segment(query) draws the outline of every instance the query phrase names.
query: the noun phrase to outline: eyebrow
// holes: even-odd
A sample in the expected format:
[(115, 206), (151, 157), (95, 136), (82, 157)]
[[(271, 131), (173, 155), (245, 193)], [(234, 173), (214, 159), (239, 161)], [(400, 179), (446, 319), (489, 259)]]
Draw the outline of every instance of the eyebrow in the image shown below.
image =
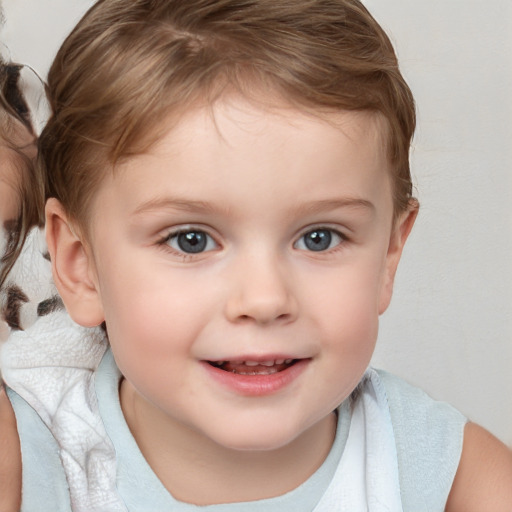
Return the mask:
[[(177, 210), (192, 213), (212, 214), (222, 212), (228, 213), (228, 209), (224, 206), (215, 204), (205, 201), (192, 200), (175, 197), (157, 197), (144, 202), (135, 209), (132, 215), (135, 216), (162, 210)], [(368, 210), (372, 212), (376, 209), (373, 203), (363, 198), (358, 198), (346, 197), (321, 200), (317, 200), (298, 205), (292, 212), (297, 215), (312, 215), (343, 208)]]
[(211, 214), (219, 211), (219, 207), (206, 201), (201, 201), (186, 199), (175, 197), (157, 197), (144, 202), (133, 211), (133, 216), (135, 216), (160, 210), (180, 210), (186, 212)]
[(370, 201), (362, 198), (352, 197), (344, 197), (342, 198), (337, 198), (314, 201), (300, 205), (296, 208), (295, 213), (300, 214), (314, 214), (321, 213), (343, 208), (360, 209), (375, 212), (375, 205)]

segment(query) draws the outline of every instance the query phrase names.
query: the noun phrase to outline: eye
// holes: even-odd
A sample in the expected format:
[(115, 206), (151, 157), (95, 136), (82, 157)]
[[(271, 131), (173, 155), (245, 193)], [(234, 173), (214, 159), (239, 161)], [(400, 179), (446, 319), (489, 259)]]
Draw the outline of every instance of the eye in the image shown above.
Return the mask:
[(326, 228), (319, 228), (310, 231), (301, 236), (301, 237), (295, 244), (295, 248), (302, 250), (305, 250), (319, 252), (328, 250), (340, 244), (344, 239), (343, 235), (334, 230)]
[(210, 235), (200, 230), (188, 230), (186, 231), (181, 231), (177, 233), (173, 233), (168, 236), (165, 241), (171, 248), (179, 252), (190, 254), (195, 254), (213, 250), (217, 247), (217, 244)]

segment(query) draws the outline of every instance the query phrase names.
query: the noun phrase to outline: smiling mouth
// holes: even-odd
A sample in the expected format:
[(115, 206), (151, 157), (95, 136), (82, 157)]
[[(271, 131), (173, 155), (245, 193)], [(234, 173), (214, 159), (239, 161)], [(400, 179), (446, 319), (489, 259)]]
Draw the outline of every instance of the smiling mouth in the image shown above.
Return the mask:
[(260, 361), (207, 361), (210, 365), (221, 370), (232, 373), (242, 375), (256, 376), (261, 375), (270, 375), (281, 372), (289, 368), (300, 360), (295, 359), (276, 359), (278, 360)]

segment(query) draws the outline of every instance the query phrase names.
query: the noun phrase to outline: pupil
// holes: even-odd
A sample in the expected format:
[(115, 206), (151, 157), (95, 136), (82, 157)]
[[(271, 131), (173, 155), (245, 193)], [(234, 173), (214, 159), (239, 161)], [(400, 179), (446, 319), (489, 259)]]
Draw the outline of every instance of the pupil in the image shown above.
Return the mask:
[(305, 236), (305, 244), (308, 249), (314, 251), (321, 251), (326, 250), (330, 246), (332, 238), (330, 231), (326, 230), (317, 230), (310, 233)]
[(207, 242), (206, 235), (201, 232), (189, 232), (187, 233), (182, 233), (178, 235), (178, 244), (181, 250), (185, 252), (192, 253), (198, 253), (203, 251), (206, 247)]

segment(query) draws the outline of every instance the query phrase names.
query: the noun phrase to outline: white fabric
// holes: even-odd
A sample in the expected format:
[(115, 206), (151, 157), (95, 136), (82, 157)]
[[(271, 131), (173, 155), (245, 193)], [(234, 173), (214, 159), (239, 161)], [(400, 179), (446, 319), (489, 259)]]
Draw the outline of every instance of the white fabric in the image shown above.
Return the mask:
[(331, 483), (314, 512), (365, 512), (402, 512), (396, 445), (385, 391), (378, 375), (372, 368), (365, 374), (363, 387), (353, 409), (350, 428), (343, 456)]
[(116, 473), (115, 453), (99, 416), (94, 385), (94, 373), (107, 347), (105, 336), (101, 329), (87, 329), (76, 325), (65, 311), (57, 311), (42, 317), (37, 317), (37, 304), (57, 293), (51, 279), (50, 263), (42, 257), (46, 250), (43, 233), (35, 228), (29, 235), (22, 253), (8, 279), (8, 284), (17, 284), (29, 299), (21, 312), (23, 331), (12, 331), (1, 349), (0, 366), (5, 383), (32, 406), (55, 437), (60, 448), (60, 454), (69, 485), (72, 507), (75, 512), (126, 511), (124, 505), (118, 496), (115, 483)]
[[(72, 508), (74, 512), (125, 511), (125, 507), (116, 490), (116, 462), (115, 453), (99, 415), (94, 385), (94, 373), (107, 347), (105, 336), (101, 329), (86, 329), (75, 324), (64, 310), (37, 319), (24, 331), (14, 331), (2, 348), (0, 361), (4, 378), (7, 384), (32, 406), (52, 433), (57, 441), (69, 485)], [(350, 428), (344, 452), (334, 478), (313, 512), (402, 512), (396, 447), (386, 395), (378, 374), (370, 368), (365, 375), (362, 389), (354, 406)], [(27, 245), (17, 265), (17, 283), (31, 298), (47, 298), (53, 291), (46, 260), (41, 261), (44, 250), (41, 233), (33, 232), (27, 241)]]
[[(51, 263), (42, 256), (47, 252), (44, 229), (33, 228), (28, 234), (21, 253), (8, 275), (0, 293), (0, 310), (5, 309), (6, 291), (9, 286), (14, 285), (21, 289), (28, 300), (20, 307), (20, 324), (24, 330), (28, 328), (37, 321), (37, 307), (39, 303), (57, 294), (52, 278)], [(2, 232), (2, 238), (5, 242), (7, 234)]]

